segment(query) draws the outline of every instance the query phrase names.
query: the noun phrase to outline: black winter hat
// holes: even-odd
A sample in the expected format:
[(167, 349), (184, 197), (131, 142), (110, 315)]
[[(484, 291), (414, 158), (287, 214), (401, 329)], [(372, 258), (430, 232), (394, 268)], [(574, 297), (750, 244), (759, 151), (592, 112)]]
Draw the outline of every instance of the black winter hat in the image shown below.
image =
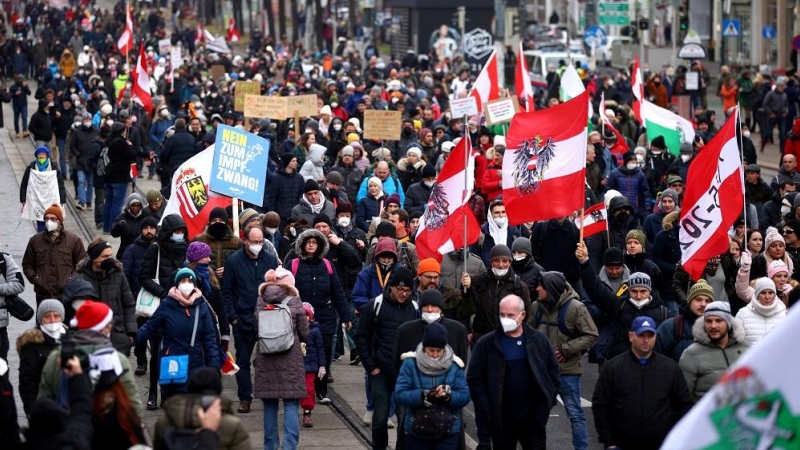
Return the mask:
[(443, 312), (445, 308), (445, 302), (442, 293), (436, 289), (428, 289), (420, 294), (419, 301), (419, 307), (420, 309), (427, 305), (431, 305), (439, 307)]
[(157, 228), (158, 226), (158, 221), (152, 216), (149, 216), (149, 215), (144, 218), (140, 224), (140, 230), (142, 230), (146, 227), (152, 227)]
[(216, 219), (222, 219), (226, 223), (228, 222), (229, 218), (227, 213), (223, 207), (216, 207), (209, 213), (209, 223)]
[(305, 181), (304, 188), (304, 193), (307, 193), (313, 191), (319, 191), (320, 189), (319, 185), (315, 180), (311, 179)]
[(319, 223), (324, 223), (331, 227), (332, 225), (330, 218), (325, 214), (323, 213), (319, 213), (314, 217), (312, 226), (314, 226)]
[(398, 268), (392, 276), (389, 282), (389, 286), (395, 287), (402, 286), (412, 288), (414, 281), (414, 276), (412, 272), (407, 268), (403, 266), (403, 267)]
[(605, 266), (619, 266), (624, 264), (623, 251), (617, 247), (611, 247), (606, 249), (603, 256), (603, 262)]
[(663, 136), (657, 136), (652, 140), (650, 145), (651, 147), (655, 147), (661, 149), (666, 149), (666, 145), (665, 140)]
[(447, 330), (444, 325), (437, 323), (431, 323), (426, 326), (423, 337), (422, 342), (423, 347), (441, 348), (445, 348), (447, 344)]
[(510, 249), (506, 245), (498, 244), (493, 247), (490, 253), (490, 260), (493, 260), (497, 258), (505, 258), (509, 260), (513, 260), (512, 254)]
[(434, 167), (432, 163), (428, 163), (423, 167), (422, 172), (422, 178), (432, 178), (437, 176), (435, 167)]
[(379, 237), (383, 236), (390, 237), (396, 240), (396, 229), (394, 225), (390, 222), (381, 222), (376, 228), (375, 236)]
[(283, 167), (287, 167), (296, 156), (292, 153), (285, 153), (280, 156), (281, 163)]

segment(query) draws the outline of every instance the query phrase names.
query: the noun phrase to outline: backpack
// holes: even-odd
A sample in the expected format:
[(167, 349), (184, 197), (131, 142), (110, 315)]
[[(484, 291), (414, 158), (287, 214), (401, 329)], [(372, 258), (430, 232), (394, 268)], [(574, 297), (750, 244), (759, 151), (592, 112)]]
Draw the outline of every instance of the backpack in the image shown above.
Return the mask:
[(110, 163), (110, 158), (108, 154), (108, 146), (104, 146), (101, 150), (98, 160), (96, 168), (96, 173), (99, 177), (103, 177), (107, 174)]
[[(383, 298), (383, 294), (379, 294), (374, 300), (373, 306), (374, 316), (374, 320), (378, 318), (382, 306)], [(418, 303), (416, 300), (412, 300), (412, 304), (415, 310), (416, 317), (419, 318), (420, 316), (420, 311)]]
[(539, 305), (535, 314), (533, 328), (537, 329), (539, 325), (543, 323), (547, 326), (557, 326), (560, 333), (572, 339), (576, 337), (575, 333), (569, 331), (565, 323), (565, 319), (568, 308), (573, 299), (569, 299), (559, 308), (558, 312), (557, 323), (553, 323), (548, 321), (543, 321), (543, 307)]
[[(296, 276), (300, 261), (298, 257), (291, 260), (291, 271), (294, 277)], [(327, 270), (329, 276), (333, 276), (333, 268), (330, 261), (326, 258), (322, 258)]]
[(281, 353), (290, 350), (294, 343), (294, 333), (292, 313), (288, 304), (292, 297), (287, 297), (278, 304), (273, 304), (267, 305), (262, 309), (257, 312), (258, 349), (261, 354), (270, 354)]

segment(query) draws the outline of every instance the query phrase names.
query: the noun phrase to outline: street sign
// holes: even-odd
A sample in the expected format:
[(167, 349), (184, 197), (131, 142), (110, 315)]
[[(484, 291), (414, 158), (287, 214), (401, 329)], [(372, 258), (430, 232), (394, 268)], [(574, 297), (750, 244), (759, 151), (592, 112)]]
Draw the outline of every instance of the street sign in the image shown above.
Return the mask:
[(702, 42), (698, 34), (694, 29), (690, 29), (687, 33), (683, 41), (683, 44), (701, 44)]
[(629, 1), (619, 2), (600, 1), (598, 4), (598, 23), (601, 25), (618, 25), (622, 26), (629, 25), (630, 21), (629, 6)]
[(594, 26), (587, 28), (584, 34), (584, 42), (591, 48), (598, 48), (606, 43), (606, 33), (604, 29), (598, 26)]
[(770, 25), (767, 25), (762, 28), (762, 36), (766, 39), (773, 39), (775, 38), (777, 33), (775, 27)]
[(741, 24), (739, 20), (735, 19), (724, 19), (723, 22), (722, 30), (723, 37), (739, 37), (741, 34)]
[(800, 35), (796, 35), (793, 39), (792, 41), (792, 45), (795, 51), (800, 52)]

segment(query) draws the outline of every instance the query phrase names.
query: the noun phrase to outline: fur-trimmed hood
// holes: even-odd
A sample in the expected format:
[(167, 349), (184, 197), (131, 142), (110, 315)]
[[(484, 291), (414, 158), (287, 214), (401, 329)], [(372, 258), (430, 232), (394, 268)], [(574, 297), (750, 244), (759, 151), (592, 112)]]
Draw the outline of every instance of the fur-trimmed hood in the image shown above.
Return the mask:
[(45, 335), (37, 328), (31, 328), (22, 333), (17, 339), (16, 346), (17, 352), (21, 354), (21, 349), (24, 345), (31, 344), (41, 344), (45, 342)]
[[(322, 258), (329, 252), (329, 245), (328, 241), (322, 233), (315, 229), (308, 229), (300, 234), (295, 241), (295, 254), (301, 259), (308, 259), (313, 257)], [(315, 255), (307, 255), (304, 250), (305, 242), (312, 238), (317, 239), (318, 243), (318, 248)]]
[(260, 284), (258, 290), (259, 295), (262, 296), (267, 303), (280, 303), (284, 296), (278, 296), (273, 298), (273, 296), (264, 296), (264, 292), (268, 286), (277, 286), (283, 288), (287, 295), (292, 296), (299, 296), (299, 293), (295, 287), (288, 284), (282, 283), (271, 283), (265, 282)]
[(679, 219), (680, 215), (680, 211), (673, 211), (673, 212), (666, 214), (662, 220), (662, 226), (665, 231), (668, 231), (674, 228)]
[[(743, 322), (739, 319), (733, 317), (732, 324), (732, 328), (729, 332), (730, 338), (729, 346), (736, 344), (746, 344), (745, 338), (746, 334)], [(707, 333), (704, 328), (704, 321), (702, 316), (695, 320), (692, 330), (695, 343), (696, 342), (703, 345), (710, 345), (711, 341)]]
[[(416, 352), (414, 351), (408, 351), (410, 352), (406, 352), (401, 355), (401, 361), (412, 358), (416, 359)], [(453, 355), (453, 363), (457, 365), (462, 369), (466, 366), (462, 359), (455, 355)]]
[[(398, 171), (409, 172), (421, 172), (424, 165), (418, 169), (409, 163), (407, 157), (404, 157), (399, 160), (396, 167)], [(421, 161), (427, 164), (427, 162), (420, 158), (420, 162)]]

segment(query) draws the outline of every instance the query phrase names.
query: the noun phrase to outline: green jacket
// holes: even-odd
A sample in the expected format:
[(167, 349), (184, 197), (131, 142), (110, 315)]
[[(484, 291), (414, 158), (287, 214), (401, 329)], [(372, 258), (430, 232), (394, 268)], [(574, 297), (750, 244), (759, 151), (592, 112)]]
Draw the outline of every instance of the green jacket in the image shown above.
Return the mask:
[[(553, 307), (538, 300), (532, 303), (528, 317), (528, 325), (544, 333), (555, 349), (560, 351), (567, 360), (559, 363), (559, 371), (561, 375), (582, 375), (581, 355), (589, 350), (598, 341), (599, 333), (587, 309), (580, 300), (579, 296), (567, 282), (567, 287)], [(564, 319), (564, 323), (568, 331), (570, 331), (570, 336), (563, 334), (558, 328), (558, 316), (560, 307), (570, 299), (573, 301), (568, 305)], [(537, 312), (539, 308), (543, 310), (541, 322), (536, 323)]]
[[(156, 424), (153, 445), (154, 450), (162, 450), (166, 448), (163, 438), (168, 427), (180, 429), (196, 430), (200, 428), (200, 423), (196, 413), (202, 406), (202, 394), (181, 394), (168, 399), (164, 404), (164, 415), (159, 418)], [(240, 418), (234, 415), (230, 400), (222, 398), (222, 417), (217, 434), (219, 438), (218, 449), (225, 450), (251, 450), (251, 446), (248, 432)]]
[[(61, 352), (60, 345), (49, 355), (42, 372), (38, 395), (39, 398), (49, 398), (57, 401), (59, 389), (59, 384), (62, 378), (62, 370), (58, 362)], [(99, 332), (91, 330), (77, 330), (71, 334), (71, 338), (76, 344), (76, 353), (83, 362), (96, 350), (112, 346), (109, 338)], [(119, 354), (121, 364), (124, 371), (120, 380), (140, 418), (144, 418), (144, 409), (138, 394), (133, 372), (129, 358)]]

